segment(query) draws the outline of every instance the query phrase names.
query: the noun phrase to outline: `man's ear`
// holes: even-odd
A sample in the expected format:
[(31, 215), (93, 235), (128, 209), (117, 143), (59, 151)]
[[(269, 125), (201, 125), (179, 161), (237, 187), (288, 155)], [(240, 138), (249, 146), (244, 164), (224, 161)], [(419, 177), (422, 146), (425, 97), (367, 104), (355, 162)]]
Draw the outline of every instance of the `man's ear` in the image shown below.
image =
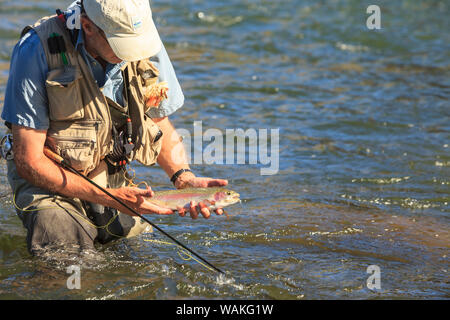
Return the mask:
[(96, 27), (93, 23), (86, 15), (82, 14), (80, 18), (81, 27), (83, 28), (83, 32), (87, 35), (89, 36), (95, 33), (96, 31)]

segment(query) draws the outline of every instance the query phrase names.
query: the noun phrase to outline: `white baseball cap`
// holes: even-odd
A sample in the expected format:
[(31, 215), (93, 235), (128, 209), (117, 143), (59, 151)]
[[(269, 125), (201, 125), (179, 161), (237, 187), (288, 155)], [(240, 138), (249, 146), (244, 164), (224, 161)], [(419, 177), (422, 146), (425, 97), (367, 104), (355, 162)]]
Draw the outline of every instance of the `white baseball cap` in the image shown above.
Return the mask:
[(152, 15), (149, 0), (83, 0), (83, 6), (87, 15), (97, 26), (103, 30), (112, 49), (117, 57), (125, 61), (136, 61), (148, 58), (158, 53), (161, 49), (162, 43), (155, 25), (152, 19)]

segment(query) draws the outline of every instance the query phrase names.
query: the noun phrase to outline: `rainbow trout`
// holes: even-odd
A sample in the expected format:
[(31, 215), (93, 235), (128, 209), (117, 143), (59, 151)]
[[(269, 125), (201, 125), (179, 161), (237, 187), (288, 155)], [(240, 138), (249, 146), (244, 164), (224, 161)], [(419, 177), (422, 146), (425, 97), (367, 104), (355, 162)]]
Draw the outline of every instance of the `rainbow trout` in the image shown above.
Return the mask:
[(231, 205), (240, 202), (240, 195), (237, 193), (231, 190), (219, 187), (213, 187), (209, 188), (189, 188), (177, 190), (161, 191), (155, 191), (155, 196), (146, 199), (157, 205), (177, 211), (177, 207), (182, 207), (188, 209), (191, 201), (202, 202), (211, 210), (214, 210), (218, 208), (223, 208)]

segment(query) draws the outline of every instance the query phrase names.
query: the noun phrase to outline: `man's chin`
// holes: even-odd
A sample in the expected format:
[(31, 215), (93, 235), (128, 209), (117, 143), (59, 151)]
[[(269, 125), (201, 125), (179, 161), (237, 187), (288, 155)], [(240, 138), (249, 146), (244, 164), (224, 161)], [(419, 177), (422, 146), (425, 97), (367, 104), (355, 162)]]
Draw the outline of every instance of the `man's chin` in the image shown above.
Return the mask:
[(117, 58), (115, 59), (106, 60), (111, 64), (117, 64), (122, 62), (124, 60), (121, 60)]

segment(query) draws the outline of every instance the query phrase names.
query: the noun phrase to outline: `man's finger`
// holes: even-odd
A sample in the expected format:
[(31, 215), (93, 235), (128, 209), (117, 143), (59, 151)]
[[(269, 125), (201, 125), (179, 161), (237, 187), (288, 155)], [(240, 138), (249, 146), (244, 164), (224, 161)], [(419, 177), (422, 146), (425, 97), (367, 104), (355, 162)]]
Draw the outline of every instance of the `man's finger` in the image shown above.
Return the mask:
[(216, 214), (218, 215), (222, 215), (223, 213), (223, 209), (221, 208), (219, 208), (215, 210)]
[(190, 214), (192, 219), (197, 219), (198, 215), (198, 211), (196, 202), (195, 201), (191, 201), (190, 204)]
[(177, 210), (178, 212), (180, 217), (184, 217), (186, 213), (186, 209), (182, 207), (179, 207), (178, 205)]
[(208, 181), (207, 182), (207, 187), (213, 187), (224, 186), (228, 185), (228, 181), (224, 179), (212, 179)]
[(149, 187), (146, 189), (141, 189), (136, 187), (132, 189), (135, 193), (136, 197), (139, 196), (146, 197), (150, 197), (154, 196), (154, 193), (150, 187)]
[(145, 206), (145, 211), (150, 211), (148, 212), (153, 213), (161, 215), (169, 215), (174, 213), (175, 212), (168, 208), (165, 208), (155, 205), (148, 201), (146, 201)]
[(202, 202), (201, 201), (198, 205), (200, 209), (201, 214), (202, 214), (205, 219), (208, 219), (210, 216), (211, 215), (209, 210), (207, 206)]
[(145, 201), (143, 197), (139, 195), (136, 196), (137, 201), (135, 205), (135, 209), (139, 208), (144, 202)]

